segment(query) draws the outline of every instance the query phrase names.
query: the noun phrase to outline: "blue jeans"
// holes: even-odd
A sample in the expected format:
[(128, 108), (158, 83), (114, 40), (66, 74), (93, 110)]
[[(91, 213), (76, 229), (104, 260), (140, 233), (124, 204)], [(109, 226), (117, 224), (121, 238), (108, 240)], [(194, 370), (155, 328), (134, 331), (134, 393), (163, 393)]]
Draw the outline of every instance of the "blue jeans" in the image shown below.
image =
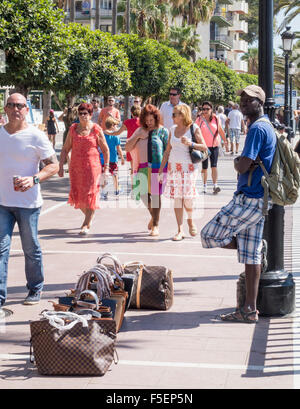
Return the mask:
[(7, 275), (8, 263), (11, 241), (14, 227), (16, 222), (18, 224), (22, 247), (25, 257), (25, 272), (27, 283), (27, 288), (32, 291), (39, 292), (43, 289), (44, 277), (42, 259), (42, 251), (37, 237), (38, 231), (38, 220), (40, 212), (40, 208), (29, 208), (7, 207), (0, 205), (0, 305), (3, 305), (6, 299), (7, 291)]

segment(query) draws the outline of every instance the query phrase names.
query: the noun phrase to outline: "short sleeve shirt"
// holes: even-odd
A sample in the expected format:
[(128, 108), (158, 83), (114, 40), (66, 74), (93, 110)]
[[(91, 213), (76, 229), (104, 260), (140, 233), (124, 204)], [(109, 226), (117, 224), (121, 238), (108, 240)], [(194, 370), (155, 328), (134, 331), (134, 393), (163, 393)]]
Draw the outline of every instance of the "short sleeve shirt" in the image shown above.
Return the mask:
[[(119, 136), (110, 135), (108, 134), (104, 134), (106, 139), (107, 144), (109, 148), (110, 162), (115, 163), (119, 162), (118, 161), (117, 148), (120, 144), (120, 140)], [(101, 163), (104, 164), (104, 158), (102, 152), (100, 155), (101, 159)]]
[[(276, 135), (272, 125), (270, 122), (262, 121), (255, 121), (250, 127), (245, 141), (245, 145), (241, 155), (243, 157), (247, 157), (255, 161), (259, 155), (268, 173), (270, 172), (276, 147)], [(263, 175), (263, 172), (259, 165), (252, 174), (252, 181), (251, 186), (248, 186), (248, 181), (249, 171), (239, 175), (236, 194), (242, 192), (248, 197), (253, 198), (262, 198), (264, 194), (264, 190), (261, 184), (261, 179)], [(266, 115), (264, 118), (269, 119)]]
[(0, 128), (0, 142), (1, 146), (0, 153), (0, 205), (9, 207), (32, 208), (37, 208), (41, 206), (43, 202), (39, 184), (34, 185), (33, 187), (24, 192), (16, 192), (13, 188), (13, 176), (33, 176), (39, 172), (39, 164), (41, 160), (51, 157), (55, 154), (53, 147), (45, 133), (41, 131), (32, 125), (30, 125), (25, 129), (10, 135), (6, 130), (4, 126)]

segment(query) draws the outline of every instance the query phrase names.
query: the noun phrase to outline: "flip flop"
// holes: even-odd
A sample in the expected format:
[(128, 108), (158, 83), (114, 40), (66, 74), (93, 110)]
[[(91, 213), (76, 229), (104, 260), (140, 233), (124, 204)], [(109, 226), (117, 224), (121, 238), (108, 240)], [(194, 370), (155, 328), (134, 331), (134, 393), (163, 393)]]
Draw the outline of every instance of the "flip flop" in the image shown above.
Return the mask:
[(248, 312), (246, 312), (241, 309), (236, 309), (234, 312), (220, 315), (221, 320), (223, 321), (230, 322), (236, 322), (254, 324), (258, 322), (258, 319), (250, 319), (251, 316), (256, 316), (256, 315), (258, 311), (256, 310)]

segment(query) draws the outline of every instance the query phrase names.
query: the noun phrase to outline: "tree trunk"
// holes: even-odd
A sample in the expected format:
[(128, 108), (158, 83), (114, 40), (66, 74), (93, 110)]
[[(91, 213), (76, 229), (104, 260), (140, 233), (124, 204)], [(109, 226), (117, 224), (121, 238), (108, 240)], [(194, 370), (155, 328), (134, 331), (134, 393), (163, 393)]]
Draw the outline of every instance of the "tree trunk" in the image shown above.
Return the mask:
[(113, 35), (117, 33), (117, 2), (118, 2), (117, 0), (113, 0), (112, 7), (112, 33)]
[(96, 0), (96, 4), (95, 21), (95, 28), (96, 30), (100, 29), (100, 0)]
[(43, 94), (43, 123), (46, 123), (46, 120), (49, 114), (49, 112), (51, 108), (51, 91), (45, 91), (44, 89)]
[(70, 10), (70, 22), (75, 22), (75, 0), (69, 0)]
[(126, 33), (129, 34), (130, 34), (130, 0), (126, 0)]

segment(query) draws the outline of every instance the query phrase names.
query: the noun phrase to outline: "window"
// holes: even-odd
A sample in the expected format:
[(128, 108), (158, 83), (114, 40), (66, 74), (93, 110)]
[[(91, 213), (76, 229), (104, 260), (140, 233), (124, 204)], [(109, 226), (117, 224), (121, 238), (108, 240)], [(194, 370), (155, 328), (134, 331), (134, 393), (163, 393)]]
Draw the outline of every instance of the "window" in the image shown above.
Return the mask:
[(101, 8), (103, 9), (110, 10), (112, 9), (112, 0), (102, 0), (101, 4)]
[(75, 8), (76, 12), (78, 12), (82, 11), (82, 1), (76, 1), (75, 4)]
[(100, 30), (104, 32), (110, 32), (111, 34), (112, 30), (112, 25), (100, 25)]

